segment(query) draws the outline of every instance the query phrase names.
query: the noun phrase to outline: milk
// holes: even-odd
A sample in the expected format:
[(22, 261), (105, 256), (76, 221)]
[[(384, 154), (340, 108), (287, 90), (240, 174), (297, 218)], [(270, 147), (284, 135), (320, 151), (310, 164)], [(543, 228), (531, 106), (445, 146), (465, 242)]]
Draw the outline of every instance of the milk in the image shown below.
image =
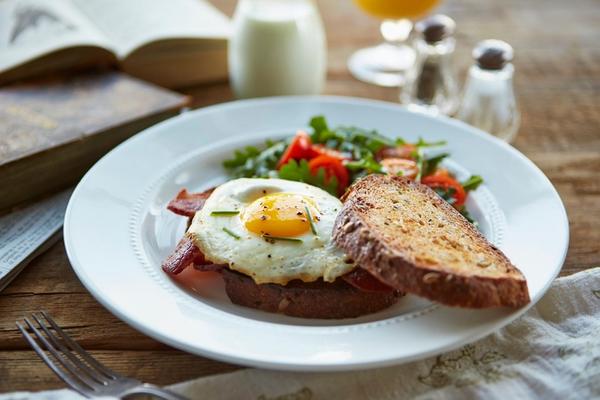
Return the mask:
[(326, 71), (326, 40), (321, 20), (313, 2), (309, 0), (240, 0), (234, 15), (234, 31), (229, 44), (229, 59), (230, 81), (235, 95), (239, 98), (282, 95), (298, 95), (319, 94), (323, 87)]

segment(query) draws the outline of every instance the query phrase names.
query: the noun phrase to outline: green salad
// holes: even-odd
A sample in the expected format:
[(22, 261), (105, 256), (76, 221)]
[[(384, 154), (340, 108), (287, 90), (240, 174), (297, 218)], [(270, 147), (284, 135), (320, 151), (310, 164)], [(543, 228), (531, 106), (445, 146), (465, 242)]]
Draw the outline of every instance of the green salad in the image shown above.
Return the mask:
[(310, 121), (312, 132), (298, 131), (295, 136), (279, 141), (268, 140), (263, 148), (249, 146), (235, 151), (233, 158), (224, 161), (224, 166), (234, 178), (264, 178), (271, 177), (303, 182), (319, 187), (336, 196), (341, 196), (354, 181), (371, 173), (392, 174), (402, 176), (422, 183), (428, 186), (465, 216), (469, 221), (474, 222), (464, 206), (469, 192), (476, 189), (484, 180), (475, 174), (463, 182), (458, 181), (454, 175), (440, 164), (450, 154), (442, 152), (428, 157), (424, 149), (444, 146), (446, 141), (428, 142), (422, 139), (412, 143), (399, 138), (394, 140), (382, 135), (375, 130), (344, 126), (330, 127), (324, 116), (315, 116)]

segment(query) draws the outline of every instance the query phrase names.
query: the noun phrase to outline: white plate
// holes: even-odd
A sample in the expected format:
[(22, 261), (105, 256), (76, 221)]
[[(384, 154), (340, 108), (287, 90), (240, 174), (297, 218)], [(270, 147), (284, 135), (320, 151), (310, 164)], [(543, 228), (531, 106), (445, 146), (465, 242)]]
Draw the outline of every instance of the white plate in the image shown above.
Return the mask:
[(485, 184), (470, 196), (468, 207), (480, 222), (483, 233), (504, 251), (526, 276), (533, 304), (541, 297), (562, 267), (568, 244), (568, 221), (561, 200), (550, 182), (536, 166), (514, 148), (462, 123), (445, 118), (434, 118), (409, 112), (394, 104), (360, 99), (332, 97), (291, 97), (241, 101), (218, 105), (187, 113), (150, 128), (119, 146), (96, 164), (81, 181), (72, 195), (65, 218), (64, 235), (68, 256), (77, 275), (93, 296), (120, 319), (153, 338), (186, 351), (233, 363), (270, 368), (296, 370), (347, 370), (396, 364), (444, 352), (480, 338), (505, 325), (523, 313), (526, 309), (461, 310), (436, 305), (409, 295), (391, 309), (362, 318), (331, 321), (307, 320), (266, 313), (232, 305), (224, 294), (222, 282), (218, 276), (201, 279), (193, 272), (184, 274), (185, 286), (172, 280), (160, 270), (161, 261), (170, 253), (185, 230), (185, 218), (173, 215), (164, 208), (182, 186), (192, 190), (201, 190), (227, 179), (220, 162), (242, 145), (262, 143), (264, 139), (291, 135), (317, 114), (324, 114), (331, 125), (343, 124), (378, 129), (382, 134), (414, 140), (421, 136), (428, 140), (447, 140), (451, 159), (447, 165), (463, 179), (473, 172), (484, 176)]

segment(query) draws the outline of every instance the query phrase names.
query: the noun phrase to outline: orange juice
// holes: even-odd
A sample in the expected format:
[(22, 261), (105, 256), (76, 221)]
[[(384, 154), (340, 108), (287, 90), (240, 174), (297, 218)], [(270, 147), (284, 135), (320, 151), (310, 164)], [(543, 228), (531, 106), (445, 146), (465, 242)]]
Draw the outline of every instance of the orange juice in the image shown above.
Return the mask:
[(369, 14), (384, 19), (405, 19), (403, 18), (413, 19), (421, 17), (428, 13), (432, 9), (441, 1), (439, 0), (355, 0), (358, 5)]

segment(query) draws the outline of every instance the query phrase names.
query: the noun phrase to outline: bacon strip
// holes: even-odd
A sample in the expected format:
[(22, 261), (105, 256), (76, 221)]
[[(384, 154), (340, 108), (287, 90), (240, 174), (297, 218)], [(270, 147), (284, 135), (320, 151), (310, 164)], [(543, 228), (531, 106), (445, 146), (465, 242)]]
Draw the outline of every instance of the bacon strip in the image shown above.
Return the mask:
[[(219, 271), (224, 265), (214, 264), (207, 260), (189, 236), (185, 235), (180, 241), (174, 251), (162, 264), (162, 268), (167, 274), (176, 275), (180, 273), (191, 264), (197, 269), (204, 271)], [(203, 207), (206, 200), (215, 188), (199, 193), (189, 193), (186, 189), (182, 189), (173, 200), (170, 201), (167, 207), (170, 211), (183, 216), (192, 217)]]
[(180, 241), (173, 253), (162, 263), (162, 269), (167, 273), (171, 275), (176, 275), (182, 272), (186, 268), (191, 265), (196, 269), (202, 271), (210, 271), (219, 272), (222, 268), (227, 267), (227, 264), (215, 264), (205, 259), (203, 254), (194, 243), (192, 239), (186, 234)]
[(215, 189), (212, 188), (200, 193), (189, 193), (186, 189), (182, 189), (175, 198), (170, 201), (167, 207), (169, 210), (179, 215), (190, 217), (194, 217), (195, 213), (202, 208), (205, 202), (213, 191)]
[(370, 292), (380, 292), (393, 291), (393, 288), (381, 282), (368, 272), (362, 268), (358, 267), (350, 272), (340, 277), (349, 284), (360, 290)]
[(162, 268), (166, 273), (174, 275), (178, 274), (191, 264), (197, 260), (205, 262), (203, 254), (200, 251), (189, 236), (185, 235), (179, 242), (175, 250), (162, 264)]

